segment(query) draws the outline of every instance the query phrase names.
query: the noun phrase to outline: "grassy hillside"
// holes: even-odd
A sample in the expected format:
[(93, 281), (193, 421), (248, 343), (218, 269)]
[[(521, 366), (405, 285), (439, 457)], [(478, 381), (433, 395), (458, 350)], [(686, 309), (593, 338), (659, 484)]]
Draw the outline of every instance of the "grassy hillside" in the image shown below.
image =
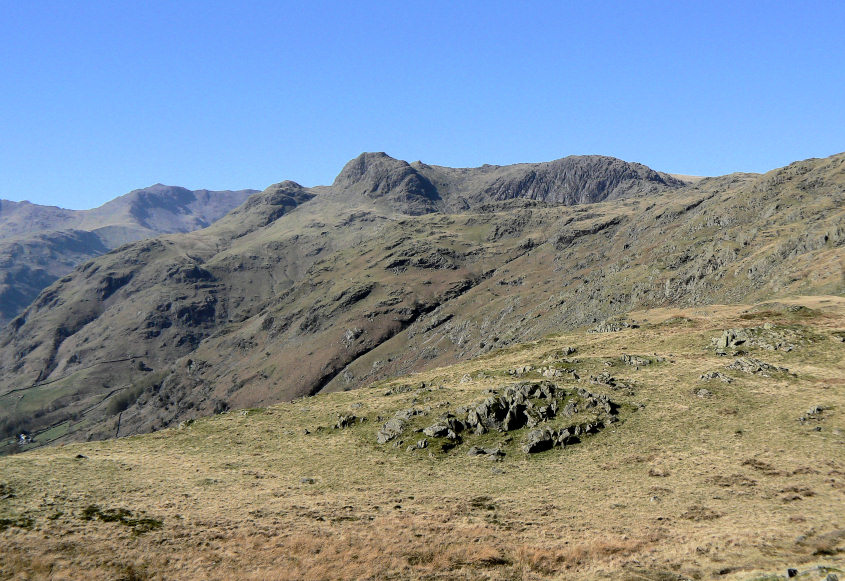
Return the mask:
[[(625, 317), (493, 351), (474, 359), (350, 391), (319, 395), (267, 408), (227, 412), (148, 435), (41, 449), (0, 459), (0, 577), (68, 579), (549, 579), (778, 579), (794, 566), (804, 579), (823, 579), (831, 568), (843, 569), (845, 545), (845, 298), (818, 295), (749, 305), (648, 309)], [(480, 434), (464, 429), (456, 440), (412, 431), (450, 419), (462, 419), (483, 400), (516, 383), (546, 381), (571, 394), (582, 388), (617, 405), (616, 421), (607, 420), (598, 432), (544, 452), (527, 454), (521, 447), (535, 427)], [(409, 417), (405, 431), (382, 445), (376, 437), (397, 414)], [(588, 421), (595, 410), (583, 401), (570, 418), (561, 411), (548, 423)], [(504, 455), (468, 455), (473, 446), (499, 449)]]
[[(550, 205), (542, 201), (505, 199), (451, 214), (403, 215), (389, 204), (406, 196), (434, 196), (419, 173), (410, 165), (382, 156), (373, 164), (345, 168), (338, 180), (351, 188), (304, 188), (290, 181), (275, 185), (206, 230), (136, 244), (107, 255), (57, 282), (0, 335), (0, 426), (8, 437), (25, 429), (36, 434), (36, 444), (104, 438), (151, 431), (223, 410), (266, 405), (313, 393), (348, 390), (395, 376), (455, 363), (490, 351), (647, 307), (684, 306), (750, 301), (795, 294), (840, 294), (845, 291), (842, 250), (845, 243), (845, 154), (824, 159), (808, 160), (762, 175), (739, 174), (714, 178), (648, 196), (575, 206)], [(433, 181), (454, 179), (452, 197), (479, 185), (460, 171), (439, 169)], [(547, 163), (545, 174), (564, 184), (571, 174)], [(503, 169), (473, 169), (486, 179)], [(513, 184), (511, 173), (491, 181)]]

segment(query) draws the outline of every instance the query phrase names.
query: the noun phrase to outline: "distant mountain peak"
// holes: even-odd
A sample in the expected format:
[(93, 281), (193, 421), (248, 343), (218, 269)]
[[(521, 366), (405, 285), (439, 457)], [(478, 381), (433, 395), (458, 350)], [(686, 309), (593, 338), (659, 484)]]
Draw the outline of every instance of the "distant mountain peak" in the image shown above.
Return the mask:
[(334, 180), (333, 186), (342, 188), (358, 186), (362, 184), (373, 192), (389, 186), (383, 178), (388, 174), (394, 172), (399, 172), (403, 175), (408, 174), (407, 170), (411, 166), (406, 162), (392, 157), (383, 152), (365, 152), (348, 162)]
[(349, 161), (335, 179), (332, 187), (343, 192), (350, 192), (384, 202), (400, 212), (412, 215), (447, 210), (464, 210), (470, 207), (519, 198), (566, 205), (597, 202), (627, 197), (652, 194), (684, 186), (684, 182), (664, 173), (658, 172), (642, 164), (627, 162), (613, 157), (598, 155), (575, 155), (548, 162), (528, 163), (500, 166), (486, 164), (477, 168), (453, 168), (429, 165), (421, 161), (410, 163), (396, 159), (383, 152), (366, 152)]
[(346, 164), (332, 184), (335, 189), (346, 190), (375, 199), (382, 199), (404, 213), (415, 215), (438, 210), (439, 193), (431, 182), (405, 161), (396, 159), (383, 152), (375, 153), (363, 153)]
[(476, 195), (480, 201), (497, 201), (520, 197), (567, 205), (590, 203), (658, 192), (670, 188), (682, 187), (685, 182), (635, 162), (627, 162), (613, 157), (597, 155), (573, 155), (549, 162), (533, 164), (522, 164), (497, 168), (499, 175)]
[(41, 289), (70, 271), (77, 265), (123, 244), (166, 233), (186, 232), (206, 227), (245, 201), (255, 190), (227, 191), (192, 190), (158, 183), (145, 188), (137, 189), (95, 208), (87, 210), (72, 210), (23, 202), (0, 201), (0, 326), (13, 317), (35, 298)]

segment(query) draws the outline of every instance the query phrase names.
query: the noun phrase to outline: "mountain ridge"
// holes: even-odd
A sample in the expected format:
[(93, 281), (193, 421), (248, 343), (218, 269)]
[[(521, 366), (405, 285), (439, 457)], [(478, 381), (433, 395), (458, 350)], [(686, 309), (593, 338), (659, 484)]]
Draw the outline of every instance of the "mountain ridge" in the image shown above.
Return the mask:
[(273, 185), (207, 229), (135, 243), (100, 258), (55, 283), (0, 334), (0, 402), (9, 402), (19, 415), (2, 418), (8, 434), (30, 417), (27, 429), (44, 431), (44, 441), (115, 436), (115, 417), (120, 416), (118, 435), (149, 431), (222, 409), (263, 405), (321, 391), (341, 391), (400, 374), (445, 365), (559, 330), (588, 325), (639, 308), (762, 299), (784, 293), (842, 293), (843, 195), (845, 155), (801, 162), (762, 175), (735, 174), (665, 187), (659, 174), (636, 187), (621, 186), (618, 199), (575, 205), (520, 198), (502, 200), (463, 196), (474, 209), (460, 211), (457, 192), (472, 182), (480, 192), (504, 173), (493, 165), (463, 172), (465, 180), (440, 197), (445, 209), (413, 215), (422, 200), (408, 177), (427, 170), (383, 155), (352, 166), (337, 186), (305, 188), (291, 181)]
[(41, 290), (82, 263), (124, 244), (165, 233), (186, 232), (206, 227), (246, 199), (254, 190), (229, 191), (189, 190), (185, 188), (156, 184), (147, 188), (137, 189), (95, 208), (87, 210), (72, 210), (23, 202), (0, 201), (0, 326), (4, 325), (32, 302)]
[(331, 185), (336, 189), (344, 189), (376, 199), (385, 197), (407, 214), (418, 215), (426, 213), (462, 211), (487, 203), (522, 198), (563, 205), (590, 203), (641, 195), (684, 186), (686, 182), (662, 172), (657, 172), (646, 166), (600, 155), (575, 155), (548, 162), (522, 163), (503, 166), (486, 165), (475, 168), (451, 168), (426, 164), (420, 161), (409, 163), (393, 158), (384, 152), (363, 153), (346, 164)]

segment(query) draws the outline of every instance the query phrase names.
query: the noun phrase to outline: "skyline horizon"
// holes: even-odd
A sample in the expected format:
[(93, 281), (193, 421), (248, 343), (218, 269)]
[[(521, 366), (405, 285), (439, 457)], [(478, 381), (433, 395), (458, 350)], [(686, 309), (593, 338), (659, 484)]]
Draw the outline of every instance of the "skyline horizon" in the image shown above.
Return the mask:
[(674, 3), (663, 0), (581, 3), (542, 0), (526, 5), (499, 1), (393, 3), (373, 0), (352, 4), (331, 0), (307, 4), (261, 0), (252, 3), (151, 0), (142, 4), (0, 2), (5, 17), (0, 22), (0, 107), (5, 113), (0, 144), (0, 198), (75, 208), (94, 208), (125, 192), (159, 182), (195, 189), (260, 189), (285, 178), (309, 187), (329, 183), (346, 161), (365, 151), (387, 151), (394, 157), (452, 167), (530, 163), (572, 155), (601, 154), (681, 175), (717, 176), (739, 171), (762, 173), (795, 161), (843, 151), (845, 71), (840, 62), (845, 50), (845, 4), (826, 0), (765, 6), (721, 0)]
[[(155, 182), (146, 186), (136, 187), (122, 193), (117, 194), (97, 205), (83, 208), (36, 202), (27, 198), (14, 199), (6, 197), (0, 191), (0, 200), (16, 203), (28, 203), (36, 205), (78, 211), (91, 210), (138, 191), (148, 190), (157, 186), (162, 186), (170, 188), (180, 188), (195, 192), (199, 191), (222, 192), (229, 191), (233, 192), (251, 190), (258, 193), (275, 184), (285, 181), (292, 181), (306, 188), (323, 187), (330, 186), (343, 167), (342, 165), (335, 176), (323, 183), (305, 184), (289, 178), (283, 178), (260, 187), (251, 186), (222, 188), (176, 184), (168, 184), (160, 182)], [(706, 179), (739, 173), (763, 175), (767, 173), (795, 163), (812, 159), (822, 159), (845, 153), (845, 149), (826, 155), (797, 158), (785, 164), (762, 171), (752, 171), (736, 170), (725, 174), (705, 175), (677, 172), (649, 165), (636, 160), (621, 160), (633, 163), (641, 163), (653, 170), (675, 176)], [(596, 153), (568, 155), (553, 159), (541, 161), (521, 161), (510, 164), (483, 164), (476, 166), (450, 166), (438, 163), (432, 163), (421, 159), (415, 160), (410, 160), (398, 158), (385, 151), (365, 151), (349, 159), (351, 161), (366, 153), (384, 153), (390, 157), (409, 163), (413, 163), (417, 161), (430, 165), (460, 169), (470, 169), (490, 165), (500, 166), (543, 163), (547, 163), (570, 157), (582, 157), (596, 155), (606, 157), (614, 157)]]

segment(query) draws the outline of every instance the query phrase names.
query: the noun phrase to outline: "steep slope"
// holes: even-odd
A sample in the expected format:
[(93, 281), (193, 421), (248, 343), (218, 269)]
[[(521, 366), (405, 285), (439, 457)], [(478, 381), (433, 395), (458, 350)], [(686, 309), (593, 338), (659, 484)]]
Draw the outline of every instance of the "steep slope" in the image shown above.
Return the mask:
[(28, 236), (10, 237), (0, 240), (0, 327), (24, 310), (41, 291), (57, 279), (71, 271), (76, 265), (110, 250), (98, 235), (84, 230), (56, 230), (43, 232)]
[(333, 189), (350, 192), (386, 202), (389, 206), (409, 215), (418, 215), (436, 211), (443, 207), (439, 193), (431, 182), (405, 161), (395, 159), (383, 153), (365, 153), (347, 163), (333, 183)]
[[(490, 353), (483, 357), (354, 390), (184, 422), (173, 429), (137, 437), (55, 446), (0, 459), (0, 577), (7, 579), (403, 579), (730, 580), (737, 581), (786, 579), (787, 568), (795, 568), (800, 581), (830, 581), (845, 568), (845, 533), (841, 523), (845, 489), (845, 297), (813, 296), (756, 304), (658, 309), (630, 313), (640, 326), (600, 333), (573, 331)], [(512, 418), (534, 418), (532, 427), (513, 421), (482, 432), (462, 425), (472, 417), (492, 423), (503, 399)], [(560, 426), (579, 432), (553, 448), (525, 447)], [(555, 410), (545, 404), (551, 391), (567, 394), (568, 402)], [(386, 426), (395, 428), (383, 444)], [(528, 389), (533, 397), (516, 403)], [(440, 422), (458, 430), (451, 436)]]
[(524, 198), (562, 205), (584, 204), (657, 193), (686, 185), (683, 181), (664, 173), (657, 172), (641, 164), (627, 162), (611, 157), (593, 155), (589, 156), (571, 156), (551, 162), (505, 166), (486, 166), (470, 169), (456, 169), (428, 165), (418, 162), (411, 166), (427, 179), (454, 208), (471, 208), (490, 202)]
[(208, 226), (244, 201), (254, 190), (216, 192), (205, 190), (192, 191), (182, 188), (157, 184), (148, 188), (136, 190), (92, 210), (79, 211), (0, 200), (0, 326), (4, 325), (31, 303), (42, 289), (71, 271), (75, 266), (123, 244), (152, 237), (164, 233), (187, 232)]
[(643, 165), (604, 156), (572, 156), (550, 162), (496, 166), (487, 165), (477, 168), (452, 168), (428, 165), (418, 161), (411, 164), (391, 157), (384, 153), (364, 153), (346, 165), (333, 183), (333, 189), (349, 191), (386, 202), (393, 208), (412, 216), (438, 211), (462, 211), (489, 203), (520, 198), (535, 200), (557, 205), (576, 205), (658, 193), (685, 185), (683, 181), (664, 173), (657, 172)]
[(71, 228), (78, 223), (78, 215), (76, 211), (52, 206), (43, 206), (26, 201), (18, 202), (7, 200), (0, 200), (0, 239), (14, 237), (38, 231), (58, 230)]
[[(272, 187), (206, 230), (139, 243), (106, 255), (53, 285), (0, 335), (0, 399), (9, 435), (18, 429), (51, 429), (38, 435), (39, 442), (120, 435), (158, 429), (179, 420), (235, 407), (260, 405), (318, 392), (350, 389), (390, 375), (438, 366), (551, 332), (585, 325), (644, 306), (707, 304), (793, 293), (842, 293), (844, 155), (807, 161), (762, 176), (742, 174), (702, 180), (681, 189), (662, 186), (650, 196), (570, 207), (539, 200), (492, 201), (481, 195), (502, 169), (478, 168), (486, 177), (471, 188), (457, 180), (436, 187), (441, 201), (429, 196), (406, 166), (379, 155), (347, 166), (333, 187), (307, 189), (288, 181)], [(464, 200), (478, 200), (477, 208), (463, 213), (408, 216), (407, 200), (420, 197), (448, 206), (461, 190)], [(651, 191), (656, 182), (645, 180), (620, 190), (626, 195)], [(625, 182), (608, 176), (606, 184)]]

